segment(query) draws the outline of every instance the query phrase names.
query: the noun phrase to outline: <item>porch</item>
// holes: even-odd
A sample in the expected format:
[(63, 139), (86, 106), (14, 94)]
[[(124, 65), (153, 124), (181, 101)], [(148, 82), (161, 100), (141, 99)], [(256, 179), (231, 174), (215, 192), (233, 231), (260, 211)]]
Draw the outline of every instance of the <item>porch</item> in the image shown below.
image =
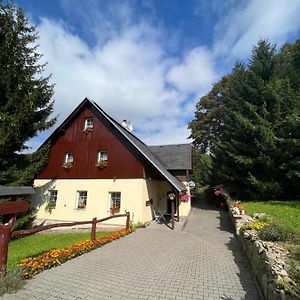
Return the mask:
[[(165, 216), (164, 214), (165, 221), (163, 220), (160, 221), (162, 222), (157, 222), (154, 220), (153, 220), (148, 224), (147, 229), (160, 230), (169, 231), (167, 230), (172, 230), (172, 220), (171, 215), (167, 214)], [(174, 227), (174, 231), (179, 232), (181, 232), (184, 228), (185, 224), (188, 219), (188, 216), (180, 216), (178, 222), (175, 214)]]

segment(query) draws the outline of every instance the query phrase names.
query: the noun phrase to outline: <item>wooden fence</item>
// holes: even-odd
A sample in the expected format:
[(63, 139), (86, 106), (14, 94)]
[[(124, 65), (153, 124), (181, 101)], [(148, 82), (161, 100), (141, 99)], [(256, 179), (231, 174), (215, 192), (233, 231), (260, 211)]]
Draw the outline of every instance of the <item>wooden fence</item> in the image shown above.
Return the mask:
[(96, 238), (96, 227), (97, 223), (103, 222), (107, 220), (114, 219), (112, 218), (126, 217), (126, 223), (125, 228), (129, 230), (130, 224), (130, 214), (131, 213), (127, 212), (125, 214), (121, 214), (115, 215), (100, 219), (94, 218), (90, 221), (67, 222), (63, 223), (58, 223), (47, 225), (43, 225), (37, 226), (31, 229), (14, 231), (11, 234), (11, 238), (30, 235), (38, 232), (58, 227), (69, 227), (78, 225), (82, 225), (91, 224), (91, 240), (95, 240)]
[(130, 229), (130, 215), (129, 211), (124, 214), (113, 215), (105, 218), (100, 219), (94, 218), (90, 221), (69, 222), (52, 224), (50, 225), (44, 225), (44, 223), (31, 229), (25, 230), (12, 231), (13, 225), (16, 219), (16, 214), (22, 212), (28, 211), (28, 202), (23, 200), (19, 201), (4, 203), (0, 203), (0, 215), (4, 215), (8, 219), (7, 223), (3, 224), (0, 221), (0, 277), (1, 273), (5, 273), (6, 269), (8, 247), (10, 239), (13, 238), (30, 235), (42, 231), (58, 227), (69, 227), (78, 225), (82, 225), (91, 224), (91, 240), (96, 240), (96, 227), (97, 223), (103, 222), (115, 218), (126, 217), (126, 223), (125, 225), (126, 229)]

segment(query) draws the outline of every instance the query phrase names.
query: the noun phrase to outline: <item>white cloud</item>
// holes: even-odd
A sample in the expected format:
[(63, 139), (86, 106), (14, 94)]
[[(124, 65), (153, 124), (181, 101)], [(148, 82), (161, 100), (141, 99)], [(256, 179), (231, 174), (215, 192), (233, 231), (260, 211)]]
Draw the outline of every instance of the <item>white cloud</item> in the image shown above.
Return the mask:
[(215, 79), (213, 58), (208, 50), (203, 47), (199, 47), (191, 50), (184, 58), (182, 63), (171, 68), (167, 75), (168, 81), (178, 88), (180, 90), (184, 92), (191, 93), (199, 92), (205, 90)]
[[(47, 72), (51, 73), (55, 84), (55, 112), (60, 114), (59, 123), (86, 97), (96, 100), (102, 108), (120, 120), (125, 118), (131, 121), (139, 134), (146, 142), (158, 144), (169, 142), (186, 142), (189, 135), (186, 123), (181, 120), (191, 119), (192, 115), (191, 106), (186, 103), (187, 95), (191, 88), (195, 91), (209, 84), (207, 75), (212, 73), (206, 60), (208, 53), (203, 49), (192, 50), (184, 59), (183, 63), (168, 57), (163, 46), (159, 41), (160, 32), (146, 23), (141, 23), (127, 28), (106, 42), (90, 48), (86, 42), (68, 30), (65, 24), (54, 22), (44, 17), (38, 27), (40, 35), (40, 50), (44, 55), (44, 60), (48, 61)], [(206, 75), (198, 78), (195, 70), (193, 81), (194, 83), (187, 88), (183, 88), (176, 76), (180, 76), (179, 71), (188, 72), (194, 64), (201, 69), (205, 68)], [(172, 78), (173, 83), (168, 82), (167, 77)]]
[[(156, 144), (185, 142), (189, 134), (186, 123), (192, 119), (196, 101), (210, 89), (212, 82), (221, 77), (217, 70), (222, 69), (225, 60), (231, 65), (236, 58), (247, 58), (253, 45), (261, 38), (266, 38), (280, 45), (300, 30), (300, 0), (260, 0), (238, 1), (232, 0), (225, 4), (214, 0), (211, 4), (213, 12), (218, 16), (215, 27), (214, 45), (198, 45), (175, 57), (170, 55), (170, 46), (173, 32), (166, 32), (162, 22), (148, 22), (134, 10), (129, 1), (117, 1), (104, 7), (95, 0), (90, 0), (88, 5), (79, 5), (70, 10), (73, 1), (63, 0), (61, 4), (69, 18), (78, 18), (82, 28), (80, 34), (89, 33), (89, 37), (85, 39), (74, 33), (76, 28), (70, 28), (68, 24), (43, 18), (38, 26), (40, 50), (44, 55), (44, 60), (48, 61), (47, 72), (52, 73), (55, 85), (55, 114), (60, 113), (59, 123), (86, 97), (96, 100), (102, 108), (120, 120), (126, 118), (132, 122), (139, 136), (149, 144)], [(201, 15), (204, 2), (200, 0), (200, 6), (196, 14)], [(89, 11), (83, 12), (84, 6)], [(173, 53), (180, 53), (178, 48)], [(30, 142), (33, 146), (36, 140)]]
[(252, 1), (241, 2), (239, 6), (235, 5), (231, 10), (215, 27), (215, 33), (214, 54), (217, 55), (238, 58), (243, 58), (248, 57), (253, 45), (257, 44), (259, 38), (268, 38), (272, 43), (276, 43), (279, 46), (286, 42), (288, 37), (300, 31), (300, 0), (263, 0), (250, 0)]

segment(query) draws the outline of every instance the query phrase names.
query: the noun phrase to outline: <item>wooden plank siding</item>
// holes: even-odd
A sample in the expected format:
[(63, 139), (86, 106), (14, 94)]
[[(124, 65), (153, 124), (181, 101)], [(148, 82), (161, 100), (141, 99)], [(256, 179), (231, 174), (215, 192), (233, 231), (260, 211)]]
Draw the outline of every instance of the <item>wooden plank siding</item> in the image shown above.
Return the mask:
[[(73, 118), (54, 138), (51, 142), (52, 146), (50, 151), (48, 164), (44, 169), (37, 177), (37, 179), (110, 179), (115, 177), (120, 179), (139, 178), (143, 178), (145, 173), (143, 163), (143, 158), (116, 129), (111, 126), (92, 106), (88, 105), (81, 110)], [(98, 150), (104, 150), (108, 152), (108, 166), (102, 169), (96, 167)], [(66, 152), (72, 152), (74, 159), (72, 169), (66, 170), (61, 166), (64, 162)], [(84, 122), (87, 117), (93, 117), (93, 131), (89, 132), (84, 132)]]

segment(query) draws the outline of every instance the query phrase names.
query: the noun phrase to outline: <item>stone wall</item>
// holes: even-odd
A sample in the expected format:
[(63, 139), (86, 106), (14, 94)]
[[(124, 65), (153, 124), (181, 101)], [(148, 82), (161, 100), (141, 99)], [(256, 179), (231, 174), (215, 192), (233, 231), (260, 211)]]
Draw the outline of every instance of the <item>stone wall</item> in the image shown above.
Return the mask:
[(234, 216), (231, 209), (229, 209), (229, 214), (235, 228), (238, 237), (241, 243), (251, 267), (252, 271), (264, 297), (268, 300), (289, 300), (296, 299), (284, 291), (283, 285), (287, 285), (292, 282), (288, 275), (287, 271), (285, 269), (285, 260), (288, 252), (278, 244), (271, 242), (267, 242), (260, 240), (255, 230), (240, 231), (240, 227), (253, 219), (247, 215), (239, 216)]

